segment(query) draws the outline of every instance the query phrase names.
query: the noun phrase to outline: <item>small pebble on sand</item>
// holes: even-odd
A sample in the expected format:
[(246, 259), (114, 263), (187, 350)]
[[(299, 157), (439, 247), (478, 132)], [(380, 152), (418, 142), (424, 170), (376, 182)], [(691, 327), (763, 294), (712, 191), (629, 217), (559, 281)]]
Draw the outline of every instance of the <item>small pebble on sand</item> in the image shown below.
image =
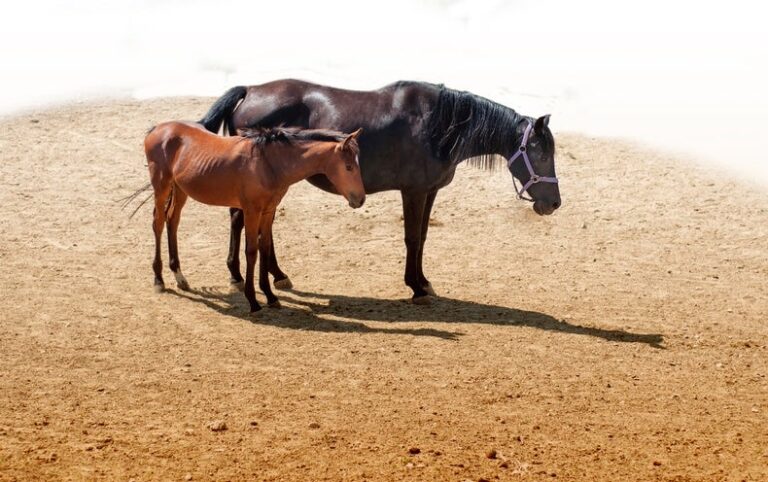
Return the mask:
[(208, 424), (208, 427), (211, 431), (218, 432), (226, 431), (228, 428), (225, 422), (221, 420), (217, 420), (219, 421), (214, 421)]

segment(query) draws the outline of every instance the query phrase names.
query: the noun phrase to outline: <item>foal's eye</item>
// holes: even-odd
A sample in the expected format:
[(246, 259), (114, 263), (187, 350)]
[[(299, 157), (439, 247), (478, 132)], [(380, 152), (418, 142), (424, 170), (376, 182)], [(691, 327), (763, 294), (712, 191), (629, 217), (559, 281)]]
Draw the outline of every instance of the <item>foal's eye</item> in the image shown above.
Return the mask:
[(346, 164), (346, 169), (347, 171), (351, 171), (353, 170), (353, 166), (350, 164)]

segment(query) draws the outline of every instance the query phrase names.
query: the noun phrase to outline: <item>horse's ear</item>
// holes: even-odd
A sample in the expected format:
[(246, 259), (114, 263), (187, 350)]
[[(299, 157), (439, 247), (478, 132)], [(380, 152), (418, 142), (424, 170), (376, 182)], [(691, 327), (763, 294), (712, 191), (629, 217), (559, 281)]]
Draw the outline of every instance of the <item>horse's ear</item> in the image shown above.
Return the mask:
[(549, 114), (543, 116), (538, 118), (535, 122), (534, 129), (536, 133), (541, 133), (545, 127), (548, 127), (550, 116)]
[(363, 130), (361, 127), (354, 132), (347, 136), (342, 143), (342, 149), (344, 149), (348, 148), (348, 144), (350, 140), (354, 139), (356, 140), (362, 132)]

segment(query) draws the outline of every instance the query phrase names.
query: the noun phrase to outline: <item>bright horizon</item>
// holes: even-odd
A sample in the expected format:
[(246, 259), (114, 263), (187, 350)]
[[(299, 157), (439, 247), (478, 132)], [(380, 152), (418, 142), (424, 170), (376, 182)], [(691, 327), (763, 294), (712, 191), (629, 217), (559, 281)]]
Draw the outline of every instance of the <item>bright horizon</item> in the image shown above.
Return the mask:
[(553, 130), (625, 138), (685, 155), (742, 179), (768, 185), (768, 164), (760, 140), (767, 127), (768, 39), (759, 5), (743, 0), (718, 5), (650, 0), (638, 6), (595, 0), (576, 3), (563, 0), (547, 4), (532, 1), (396, 0), (383, 4), (293, 2), (288, 16), (280, 6), (235, 0), (210, 5), (197, 1), (163, 0), (156, 2), (137, 0), (111, 4), (87, 0), (74, 6), (58, 1), (30, 2), (9, 6), (0, 21), (0, 65), (4, 88), (0, 94), (0, 114), (6, 115), (63, 102), (104, 96), (143, 98), (183, 95), (217, 96), (233, 85), (258, 83), (289, 76), (346, 88), (373, 89), (399, 79), (426, 80), (477, 93), (531, 116), (551, 113)]

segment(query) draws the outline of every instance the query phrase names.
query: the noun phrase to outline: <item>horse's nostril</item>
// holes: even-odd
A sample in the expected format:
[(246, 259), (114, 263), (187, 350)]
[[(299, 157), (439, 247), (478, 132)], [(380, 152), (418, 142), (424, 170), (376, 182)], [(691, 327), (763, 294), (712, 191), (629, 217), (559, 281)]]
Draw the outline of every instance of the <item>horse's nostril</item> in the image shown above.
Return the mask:
[(557, 209), (559, 208), (561, 204), (560, 201), (554, 201), (552, 205), (553, 209)]

